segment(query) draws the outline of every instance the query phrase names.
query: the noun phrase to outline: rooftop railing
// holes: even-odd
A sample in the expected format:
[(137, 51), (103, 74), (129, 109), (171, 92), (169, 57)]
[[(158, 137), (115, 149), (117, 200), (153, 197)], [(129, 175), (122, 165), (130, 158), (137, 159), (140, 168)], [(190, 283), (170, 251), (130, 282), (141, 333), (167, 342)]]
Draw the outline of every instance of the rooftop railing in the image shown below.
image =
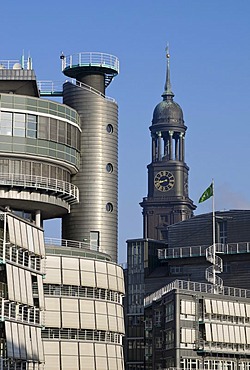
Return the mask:
[(227, 286), (222, 287), (221, 291), (218, 292), (215, 285), (211, 284), (188, 281), (180, 280), (175, 280), (162, 288), (144, 298), (144, 306), (150, 305), (153, 301), (157, 301), (159, 299), (164, 295), (169, 292), (173, 290), (184, 290), (193, 292), (204, 293), (217, 294), (234, 297), (243, 298), (250, 298), (250, 290), (243, 289), (232, 287), (225, 287)]
[(72, 68), (78, 66), (97, 66), (110, 68), (119, 73), (119, 61), (117, 57), (113, 55), (99, 52), (82, 52), (76, 54), (65, 56), (65, 57), (62, 64), (63, 70), (68, 68)]
[(58, 97), (63, 95), (63, 87), (62, 87), (64, 83), (69, 82), (75, 85), (93, 93), (107, 100), (114, 102), (117, 102), (112, 98), (105, 95), (96, 89), (82, 82), (72, 79), (70, 80), (60, 81), (52, 81), (46, 80), (37, 82), (41, 97), (42, 96), (58, 96)]
[(0, 60), (0, 69), (24, 69), (31, 70), (32, 68), (32, 60), (30, 57), (26, 59), (25, 60), (22, 56), (21, 60)]
[(70, 247), (77, 248), (90, 249), (90, 243), (82, 241), (69, 240), (56, 238), (50, 238), (46, 237), (44, 238), (45, 242), (46, 247), (47, 246)]
[(70, 204), (79, 203), (79, 190), (76, 186), (71, 183), (56, 179), (52, 178), (31, 175), (7, 173), (8, 174), (0, 173), (0, 186), (20, 187), (27, 188), (33, 188), (39, 191), (39, 189), (56, 193), (58, 197), (63, 199)]
[[(181, 247), (161, 249), (158, 249), (158, 258), (163, 260), (164, 259), (186, 258), (193, 257), (198, 257), (206, 255), (206, 249), (210, 246), (206, 245), (201, 246)], [(250, 242), (237, 242), (239, 243), (217, 244), (216, 245), (221, 247), (215, 251), (218, 253), (227, 254), (231, 254), (250, 253)]]

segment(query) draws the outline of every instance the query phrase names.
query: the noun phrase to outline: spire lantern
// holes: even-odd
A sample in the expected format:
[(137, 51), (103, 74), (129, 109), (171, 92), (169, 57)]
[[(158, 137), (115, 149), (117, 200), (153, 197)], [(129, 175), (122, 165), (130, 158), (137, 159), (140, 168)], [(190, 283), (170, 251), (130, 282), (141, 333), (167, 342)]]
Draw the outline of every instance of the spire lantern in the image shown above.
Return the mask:
[(168, 44), (165, 50), (166, 50), (167, 67), (166, 76), (166, 80), (164, 88), (165, 90), (162, 95), (164, 101), (165, 100), (172, 100), (173, 96), (174, 98), (174, 93), (172, 92), (170, 78), (170, 57), (169, 50), (169, 46)]

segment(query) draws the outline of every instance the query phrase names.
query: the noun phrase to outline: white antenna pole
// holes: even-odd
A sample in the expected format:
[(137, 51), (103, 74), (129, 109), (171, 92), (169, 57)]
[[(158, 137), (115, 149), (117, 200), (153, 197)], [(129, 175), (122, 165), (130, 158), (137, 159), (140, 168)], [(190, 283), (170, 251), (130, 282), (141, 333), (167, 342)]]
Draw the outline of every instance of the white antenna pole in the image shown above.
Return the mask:
[(215, 277), (216, 279), (215, 272), (215, 266), (216, 252), (216, 240), (215, 225), (216, 227), (215, 218), (215, 202), (214, 185), (214, 179), (212, 179), (212, 213), (213, 223), (212, 227), (213, 229), (213, 258), (214, 262), (213, 267), (213, 282), (214, 286), (216, 282)]

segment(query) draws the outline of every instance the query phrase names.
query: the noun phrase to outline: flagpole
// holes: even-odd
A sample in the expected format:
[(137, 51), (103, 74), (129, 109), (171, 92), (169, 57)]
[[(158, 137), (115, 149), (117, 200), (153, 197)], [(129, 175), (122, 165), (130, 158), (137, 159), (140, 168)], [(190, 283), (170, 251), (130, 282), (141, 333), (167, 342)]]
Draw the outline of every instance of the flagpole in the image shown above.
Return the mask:
[(215, 225), (216, 227), (215, 218), (215, 202), (214, 185), (214, 179), (212, 179), (212, 214), (213, 222), (212, 220), (213, 236), (213, 258), (214, 262), (213, 267), (213, 280), (214, 286), (216, 282), (215, 277), (215, 267), (216, 249), (216, 240)]

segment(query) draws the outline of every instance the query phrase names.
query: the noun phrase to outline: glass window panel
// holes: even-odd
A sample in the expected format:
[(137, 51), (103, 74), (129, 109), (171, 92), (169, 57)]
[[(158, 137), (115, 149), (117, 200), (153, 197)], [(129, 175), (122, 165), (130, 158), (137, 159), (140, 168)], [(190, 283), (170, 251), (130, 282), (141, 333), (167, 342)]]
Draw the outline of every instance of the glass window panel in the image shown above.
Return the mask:
[(25, 114), (19, 113), (15, 113), (13, 114), (14, 118), (13, 116), (15, 122), (18, 122), (25, 123)]
[(16, 129), (14, 128), (13, 132), (13, 136), (25, 137), (25, 129)]
[(27, 122), (31, 122), (36, 123), (37, 121), (37, 116), (36, 115), (32, 115), (28, 114), (27, 117)]
[(50, 118), (50, 140), (57, 141), (57, 127), (58, 123), (56, 119)]
[(49, 139), (49, 119), (50, 118), (46, 117), (39, 116), (38, 125), (38, 138), (45, 139)]
[(12, 113), (8, 112), (1, 112), (0, 114), (0, 118), (1, 122), (12, 123)]

